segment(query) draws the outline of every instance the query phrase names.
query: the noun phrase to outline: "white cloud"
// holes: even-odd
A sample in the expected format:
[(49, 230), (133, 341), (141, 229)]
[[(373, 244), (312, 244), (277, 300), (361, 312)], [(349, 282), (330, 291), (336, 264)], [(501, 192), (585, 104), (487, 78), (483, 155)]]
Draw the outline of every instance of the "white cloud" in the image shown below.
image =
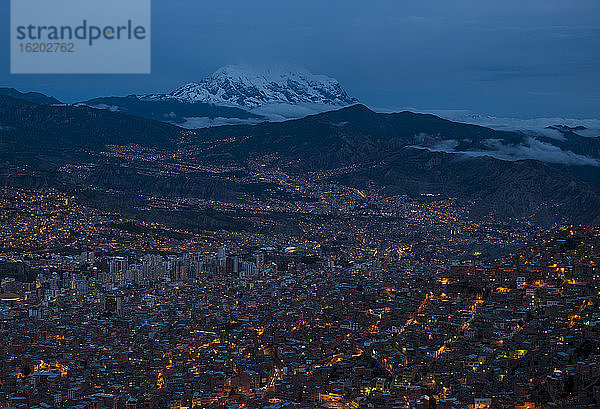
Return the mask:
[(251, 113), (263, 116), (272, 122), (278, 122), (305, 117), (307, 116), (329, 111), (337, 110), (343, 107), (319, 104), (309, 104), (305, 103), (301, 104), (284, 104), (274, 103), (272, 104), (266, 104), (254, 109), (250, 110)]
[(172, 123), (175, 125), (188, 129), (194, 129), (212, 127), (226, 125), (254, 124), (259, 123), (264, 121), (262, 120), (258, 119), (245, 119), (233, 118), (217, 117), (212, 119), (207, 117), (185, 117), (183, 123)]
[(530, 137), (526, 139), (525, 143), (519, 144), (507, 144), (500, 140), (496, 139), (489, 139), (482, 142), (490, 150), (476, 151), (457, 151), (453, 148), (459, 143), (455, 140), (448, 140), (429, 146), (416, 145), (412, 148), (430, 150), (428, 151), (465, 155), (471, 157), (481, 157), (486, 156), (505, 161), (514, 161), (530, 159), (550, 163), (555, 163), (576, 166), (600, 166), (600, 160), (577, 154), (571, 151), (566, 151), (552, 145)]
[(267, 121), (272, 122), (281, 122), (293, 119), (302, 118), (311, 115), (338, 109), (342, 107), (332, 107), (331, 105), (313, 104), (274, 104), (266, 104), (256, 108), (247, 111), (260, 116), (263, 118), (237, 119), (239, 118), (224, 118), (220, 117), (212, 119), (203, 117), (184, 118), (186, 122), (175, 124), (188, 129), (204, 128), (223, 125), (256, 124)]

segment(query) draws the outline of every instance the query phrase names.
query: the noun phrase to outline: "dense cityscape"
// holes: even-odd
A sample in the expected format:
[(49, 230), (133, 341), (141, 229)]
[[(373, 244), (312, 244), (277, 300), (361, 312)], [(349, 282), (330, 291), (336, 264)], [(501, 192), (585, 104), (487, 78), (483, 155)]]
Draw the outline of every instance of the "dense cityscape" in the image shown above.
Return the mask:
[[(324, 212), (340, 222), (319, 224), (318, 219), (300, 229), (301, 235), (216, 231), (196, 234), (153, 223), (124, 219), (118, 214), (93, 210), (61, 192), (6, 188), (2, 193), (2, 223), (0, 268), (4, 276), (0, 301), (1, 374), (0, 401), (8, 408), (234, 408), (316, 408), (515, 408), (594, 407), (600, 403), (600, 357), (599, 342), (600, 228), (558, 227), (542, 232), (523, 222), (522, 233), (507, 233), (500, 223), (469, 224), (464, 210), (449, 200), (386, 198), (328, 185), (329, 197), (318, 184), (295, 185), (286, 178), (286, 184), (304, 196), (316, 191), (322, 199), (303, 209), (292, 203), (279, 203), (277, 213)], [(502, 256), (470, 251), (481, 241), (506, 250)], [(253, 212), (248, 202), (210, 203)], [(147, 206), (176, 206), (177, 200), (167, 201), (149, 197)], [(360, 229), (363, 215), (373, 220), (384, 215), (381, 222)]]

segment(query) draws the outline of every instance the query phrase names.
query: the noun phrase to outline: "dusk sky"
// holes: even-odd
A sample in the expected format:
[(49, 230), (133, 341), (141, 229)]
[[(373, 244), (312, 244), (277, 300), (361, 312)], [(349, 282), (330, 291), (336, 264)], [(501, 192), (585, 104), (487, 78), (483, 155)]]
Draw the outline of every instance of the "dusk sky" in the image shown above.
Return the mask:
[[(152, 75), (9, 75), (9, 41), (1, 42), (0, 86), (14, 87), (23, 91), (41, 91), (68, 102), (74, 102), (97, 96), (170, 91), (187, 82), (199, 81), (224, 64), (288, 63), (305, 67), (314, 73), (329, 75), (339, 80), (347, 92), (369, 106), (382, 108), (463, 109), (484, 114), (519, 117), (559, 116), (581, 118), (600, 118), (600, 2), (596, 0), (456, 0), (383, 1), (327, 0), (278, 1), (270, 0), (154, 0), (152, 14)], [(9, 38), (9, 1), (4, 1), (0, 9), (0, 22), (5, 38)]]

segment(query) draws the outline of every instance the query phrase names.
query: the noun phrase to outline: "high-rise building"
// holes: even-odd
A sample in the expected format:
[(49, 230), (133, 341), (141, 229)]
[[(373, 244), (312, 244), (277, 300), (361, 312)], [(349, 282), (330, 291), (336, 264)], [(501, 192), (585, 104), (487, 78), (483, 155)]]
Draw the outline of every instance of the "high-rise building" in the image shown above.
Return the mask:
[(262, 270), (264, 266), (265, 258), (264, 254), (263, 252), (259, 252), (254, 255), (255, 257), (256, 267), (259, 269), (257, 270)]

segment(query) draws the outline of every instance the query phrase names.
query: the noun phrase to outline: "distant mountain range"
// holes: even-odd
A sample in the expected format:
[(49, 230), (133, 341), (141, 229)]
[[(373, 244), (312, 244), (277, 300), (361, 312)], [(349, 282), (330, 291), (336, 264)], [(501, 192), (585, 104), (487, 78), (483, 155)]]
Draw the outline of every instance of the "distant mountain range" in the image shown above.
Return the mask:
[[(226, 65), (197, 83), (187, 84), (171, 92), (139, 95), (98, 97), (75, 104), (143, 117), (173, 124), (189, 129), (193, 129), (224, 125), (255, 124), (266, 122), (277, 122), (300, 118), (310, 115), (334, 110), (359, 103), (357, 99), (350, 96), (337, 80), (323, 75), (316, 75), (303, 68), (286, 66), (270, 66)], [(456, 122), (480, 125), (499, 130), (532, 132), (534, 137), (542, 135), (562, 140), (565, 132), (588, 137), (600, 137), (600, 119), (583, 120), (560, 118), (540, 118), (528, 119), (506, 118), (475, 114), (465, 111), (434, 111), (425, 111)], [(0, 88), (0, 94), (51, 105), (61, 103), (57, 99), (33, 92), (25, 94), (11, 88)], [(390, 111), (395, 112), (405, 110), (424, 112), (407, 108)], [(385, 109), (378, 111), (391, 112)]]
[[(500, 219), (523, 218), (542, 225), (557, 223), (600, 224), (600, 139), (578, 135), (579, 129), (559, 128), (562, 138), (493, 129), (448, 121), (432, 115), (410, 113), (380, 114), (358, 105), (284, 122), (214, 127), (192, 131), (149, 119), (81, 106), (54, 106), (0, 95), (0, 185), (51, 187), (69, 191), (121, 192), (118, 205), (137, 215), (134, 205), (139, 195), (181, 195), (206, 199), (236, 200), (242, 194), (268, 195), (278, 190), (273, 184), (259, 186), (245, 182), (257, 162), (290, 174), (306, 175), (310, 172), (331, 172), (331, 181), (362, 189), (377, 189), (385, 195), (403, 194), (413, 196), (433, 193), (471, 204), (473, 220), (492, 215)], [(115, 149), (136, 152), (133, 156), (107, 154)], [(99, 201), (105, 206), (118, 206), (103, 196)], [(215, 167), (232, 171), (211, 172), (203, 169)], [(188, 227), (195, 219), (190, 215), (186, 220)], [(167, 161), (168, 165), (156, 163), (156, 158)]]
[(112, 110), (177, 124), (189, 128), (203, 127), (216, 125), (246, 123), (252, 124), (272, 120), (282, 120), (302, 117), (308, 114), (326, 111), (354, 104), (359, 101), (349, 96), (336, 79), (321, 75), (314, 75), (304, 68), (290, 67), (257, 67), (228, 65), (219, 69), (210, 76), (197, 83), (191, 83), (183, 86), (170, 93), (164, 94), (136, 95), (125, 97), (101, 97), (79, 103), (97, 108)]

